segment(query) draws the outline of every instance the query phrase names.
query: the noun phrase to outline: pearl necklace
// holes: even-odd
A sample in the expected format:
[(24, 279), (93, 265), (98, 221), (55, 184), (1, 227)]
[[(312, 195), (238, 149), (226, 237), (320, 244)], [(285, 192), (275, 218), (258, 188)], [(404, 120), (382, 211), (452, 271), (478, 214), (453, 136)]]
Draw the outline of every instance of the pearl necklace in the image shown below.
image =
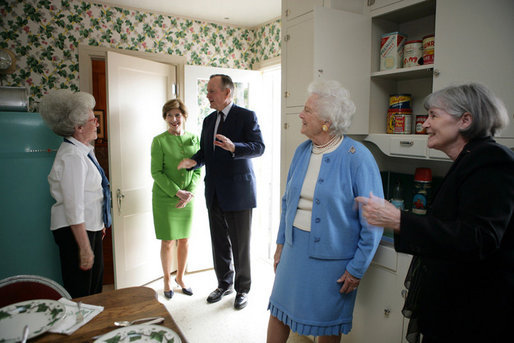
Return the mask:
[(341, 141), (342, 137), (340, 136), (333, 136), (327, 143), (320, 145), (316, 145), (313, 141), (312, 146), (312, 153), (315, 154), (320, 154), (324, 153), (329, 150), (335, 146)]

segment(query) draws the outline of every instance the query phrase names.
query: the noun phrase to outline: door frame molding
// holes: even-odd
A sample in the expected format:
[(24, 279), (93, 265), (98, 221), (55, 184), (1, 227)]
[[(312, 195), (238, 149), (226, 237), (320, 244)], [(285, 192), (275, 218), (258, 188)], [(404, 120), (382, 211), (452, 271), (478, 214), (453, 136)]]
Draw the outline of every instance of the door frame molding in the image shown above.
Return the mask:
[(99, 46), (92, 46), (79, 44), (79, 90), (92, 93), (92, 67), (91, 60), (96, 59), (101, 59), (106, 60), (108, 51), (115, 52), (121, 54), (129, 55), (153, 61), (172, 65), (176, 67), (176, 73), (177, 85), (176, 94), (180, 99), (184, 99), (185, 95), (185, 83), (184, 67), (188, 58), (182, 56), (178, 56), (166, 54), (161, 54), (138, 51)]

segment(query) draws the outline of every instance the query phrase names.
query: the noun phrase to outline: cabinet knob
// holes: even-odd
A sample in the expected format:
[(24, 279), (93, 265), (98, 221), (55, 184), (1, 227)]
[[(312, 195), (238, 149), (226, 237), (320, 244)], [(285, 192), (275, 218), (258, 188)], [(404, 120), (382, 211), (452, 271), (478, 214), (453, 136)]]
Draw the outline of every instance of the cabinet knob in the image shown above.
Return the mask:
[(287, 130), (289, 128), (289, 124), (287, 123), (285, 123), (283, 124), (284, 130)]
[(392, 310), (388, 307), (384, 309), (384, 316), (388, 317), (390, 315), (391, 311)]
[(370, 6), (374, 5), (375, 4), (375, 0), (367, 0), (367, 5)]
[(436, 76), (436, 77), (440, 75), (440, 71), (438, 69), (434, 69), (434, 73), (433, 71), (434, 76)]
[(290, 35), (288, 34), (287, 33), (284, 37), (284, 41), (288, 42), (286, 41), (290, 40)]
[(405, 299), (407, 298), (408, 292), (406, 289), (403, 289), (401, 292), (401, 296)]
[(285, 15), (287, 18), (290, 14), (290, 9), (286, 9), (285, 11)]
[(291, 95), (290, 92), (286, 91), (284, 93), (284, 97), (286, 98), (290, 96)]

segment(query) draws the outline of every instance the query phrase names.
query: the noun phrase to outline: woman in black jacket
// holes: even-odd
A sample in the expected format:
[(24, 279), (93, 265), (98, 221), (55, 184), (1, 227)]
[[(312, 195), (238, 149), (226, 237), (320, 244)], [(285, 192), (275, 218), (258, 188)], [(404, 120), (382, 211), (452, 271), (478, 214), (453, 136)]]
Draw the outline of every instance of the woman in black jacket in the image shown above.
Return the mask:
[(360, 197), (355, 200), (363, 205), (363, 214), (370, 225), (389, 227), (395, 230), (395, 251), (414, 255), (406, 281), (409, 291), (403, 312), (410, 320), (407, 338), (410, 342), (419, 342), (421, 332), (424, 343), (435, 342), (499, 342), (510, 336), (514, 318), (514, 153), (504, 146), (498, 144), (490, 137), (508, 124), (508, 116), (504, 105), (488, 88), (479, 84), (466, 84), (446, 88), (429, 95), (425, 101), (429, 116), (423, 125), (428, 132), (428, 147), (444, 151), (454, 162), (436, 193), (426, 216), (402, 212), (389, 203), (372, 195), (368, 198)]

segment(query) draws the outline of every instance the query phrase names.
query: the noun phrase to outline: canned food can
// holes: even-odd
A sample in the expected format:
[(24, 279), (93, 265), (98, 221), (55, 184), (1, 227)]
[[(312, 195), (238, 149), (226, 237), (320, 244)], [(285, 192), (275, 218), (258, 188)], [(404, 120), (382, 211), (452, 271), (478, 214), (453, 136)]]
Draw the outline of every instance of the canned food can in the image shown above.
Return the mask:
[(423, 39), (423, 63), (426, 64), (433, 64), (434, 62), (434, 56), (435, 38), (434, 34), (429, 34), (431, 35), (424, 36)]
[(389, 98), (389, 108), (392, 109), (411, 109), (411, 94), (391, 94)]
[(394, 134), (411, 134), (412, 116), (411, 114), (395, 114), (394, 117)]
[(408, 109), (389, 109), (387, 116), (387, 125), (386, 132), (393, 134), (411, 134), (412, 118), (412, 110)]
[(394, 119), (394, 115), (392, 111), (388, 111), (387, 115), (386, 132), (388, 134), (393, 134), (394, 132), (394, 128), (395, 124)]
[(403, 50), (404, 46), (407, 36), (399, 32), (392, 32), (390, 33), (384, 34), (381, 36), (380, 55), (380, 70), (387, 70), (401, 68), (403, 57)]
[(426, 128), (423, 127), (423, 123), (427, 120), (428, 116), (429, 115), (416, 115), (415, 126), (415, 134), (426, 134)]
[(423, 45), (421, 40), (415, 40), (411, 41), (408, 41), (405, 43), (403, 57), (403, 67), (411, 67), (418, 66), (423, 64)]

